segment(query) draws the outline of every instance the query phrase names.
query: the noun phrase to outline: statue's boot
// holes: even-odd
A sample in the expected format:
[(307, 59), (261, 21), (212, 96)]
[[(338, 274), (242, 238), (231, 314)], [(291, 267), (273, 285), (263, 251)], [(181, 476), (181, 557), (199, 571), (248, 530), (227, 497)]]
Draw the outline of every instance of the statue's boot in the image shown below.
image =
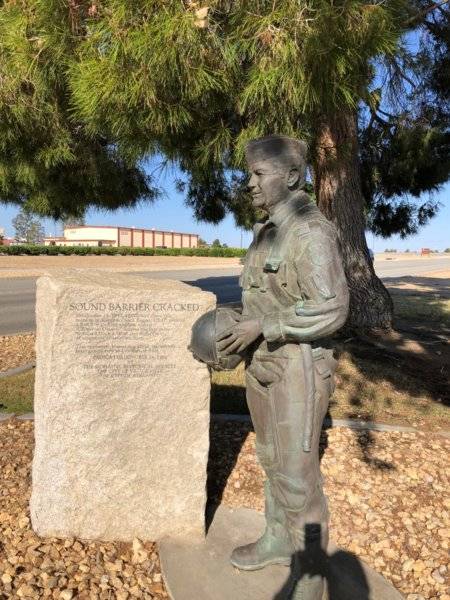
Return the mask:
[(230, 561), (237, 569), (250, 571), (261, 569), (269, 565), (276, 564), (289, 566), (294, 552), (290, 537), (285, 525), (285, 516), (283, 511), (277, 507), (270, 489), (270, 483), (266, 480), (265, 489), (265, 505), (266, 527), (265, 531), (261, 538), (254, 542), (237, 548), (231, 554)]
[(283, 528), (273, 525), (268, 525), (262, 537), (255, 542), (237, 548), (232, 552), (230, 560), (233, 565), (239, 569), (249, 571), (261, 569), (269, 565), (276, 564), (290, 566), (293, 551), (289, 537)]

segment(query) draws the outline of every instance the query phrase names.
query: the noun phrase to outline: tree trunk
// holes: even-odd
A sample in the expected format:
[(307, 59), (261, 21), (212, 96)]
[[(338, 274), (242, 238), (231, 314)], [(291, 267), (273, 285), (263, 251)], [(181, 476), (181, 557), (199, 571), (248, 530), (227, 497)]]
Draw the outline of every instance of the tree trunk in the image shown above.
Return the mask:
[(387, 328), (392, 326), (393, 305), (389, 293), (375, 273), (369, 254), (365, 236), (364, 200), (362, 195), (358, 152), (357, 121), (356, 112), (344, 111), (331, 117), (323, 117), (319, 123), (315, 144), (313, 160), (315, 190), (319, 208), (336, 226), (342, 247), (345, 271), (350, 292), (350, 308), (348, 325), (362, 329)]

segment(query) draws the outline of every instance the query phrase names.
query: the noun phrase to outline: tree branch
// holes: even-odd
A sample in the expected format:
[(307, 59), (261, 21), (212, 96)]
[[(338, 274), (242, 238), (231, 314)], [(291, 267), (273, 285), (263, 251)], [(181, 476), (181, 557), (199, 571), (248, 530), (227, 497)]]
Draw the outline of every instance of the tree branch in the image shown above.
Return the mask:
[(448, 3), (450, 1), (448, 0), (444, 0), (440, 2), (436, 2), (421, 11), (407, 20), (405, 23), (406, 26), (409, 26), (415, 23), (420, 20), (430, 12)]

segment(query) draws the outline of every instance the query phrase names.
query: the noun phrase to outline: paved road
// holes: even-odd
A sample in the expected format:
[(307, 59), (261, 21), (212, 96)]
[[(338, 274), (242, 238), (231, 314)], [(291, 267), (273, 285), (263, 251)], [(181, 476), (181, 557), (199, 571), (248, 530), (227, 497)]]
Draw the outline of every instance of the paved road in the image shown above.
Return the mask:
[[(0, 278), (0, 335), (6, 335), (20, 332), (33, 331), (35, 327), (34, 311), (35, 307), (35, 287), (36, 277), (25, 278)], [(208, 269), (165, 271), (134, 273), (150, 278), (168, 278), (181, 280), (216, 294), (219, 303), (239, 301), (240, 295), (238, 280), (239, 268), (214, 270)], [(381, 278), (398, 277), (408, 275), (415, 276), (435, 270), (450, 269), (450, 258), (428, 259), (424, 258), (423, 260), (403, 260), (381, 261), (375, 264), (377, 273)]]

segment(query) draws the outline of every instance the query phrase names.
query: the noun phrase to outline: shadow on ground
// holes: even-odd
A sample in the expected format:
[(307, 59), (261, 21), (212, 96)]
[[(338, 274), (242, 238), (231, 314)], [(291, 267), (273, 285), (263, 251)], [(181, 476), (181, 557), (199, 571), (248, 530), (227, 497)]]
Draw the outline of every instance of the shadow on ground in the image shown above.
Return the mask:
[(218, 304), (240, 302), (241, 298), (241, 289), (239, 286), (239, 276), (219, 276), (217, 277), (208, 277), (185, 282), (206, 291), (213, 292), (217, 297)]
[[(345, 600), (349, 599), (368, 600), (372, 597), (369, 583), (360, 560), (350, 552), (338, 549), (331, 554), (323, 550), (318, 541), (311, 541), (310, 537), (320, 538), (320, 524), (306, 524), (304, 533), (305, 539), (304, 550), (298, 552), (292, 557), (289, 576), (282, 587), (273, 598), (273, 600), (290, 600), (293, 596), (293, 592), (296, 587), (305, 587), (304, 598), (309, 597), (307, 591), (308, 587), (320, 586), (320, 581), (324, 582), (328, 593), (327, 600)], [(296, 597), (303, 597), (297, 588)]]
[[(254, 431), (251, 422), (225, 421), (210, 421), (210, 444), (207, 471), (207, 489), (206, 528), (208, 529), (214, 517), (216, 509), (221, 503), (228, 480), (236, 465), (240, 453), (249, 433)], [(325, 425), (321, 432), (319, 450), (319, 456), (321, 461), (328, 446), (328, 430), (331, 425)], [(328, 412), (324, 421), (330, 423), (330, 416)], [(226, 442), (226, 449), (222, 446), (225, 438)], [(219, 440), (222, 445), (219, 447)]]
[(431, 277), (421, 276), (402, 276), (400, 277), (383, 277), (383, 283), (390, 289), (395, 289), (398, 293), (409, 294), (417, 292), (419, 294), (425, 293), (428, 294), (438, 294), (444, 298), (450, 298), (450, 278)]
[[(254, 431), (251, 423), (241, 423), (237, 427), (235, 422), (230, 421), (216, 422), (211, 420), (210, 427), (210, 444), (207, 471), (207, 489), (206, 528), (207, 532), (214, 516), (216, 509), (221, 503), (224, 492), (228, 479), (237, 463), (238, 457), (250, 431)], [(219, 447), (219, 439), (223, 442), (224, 436), (227, 441), (225, 452), (223, 447)]]

